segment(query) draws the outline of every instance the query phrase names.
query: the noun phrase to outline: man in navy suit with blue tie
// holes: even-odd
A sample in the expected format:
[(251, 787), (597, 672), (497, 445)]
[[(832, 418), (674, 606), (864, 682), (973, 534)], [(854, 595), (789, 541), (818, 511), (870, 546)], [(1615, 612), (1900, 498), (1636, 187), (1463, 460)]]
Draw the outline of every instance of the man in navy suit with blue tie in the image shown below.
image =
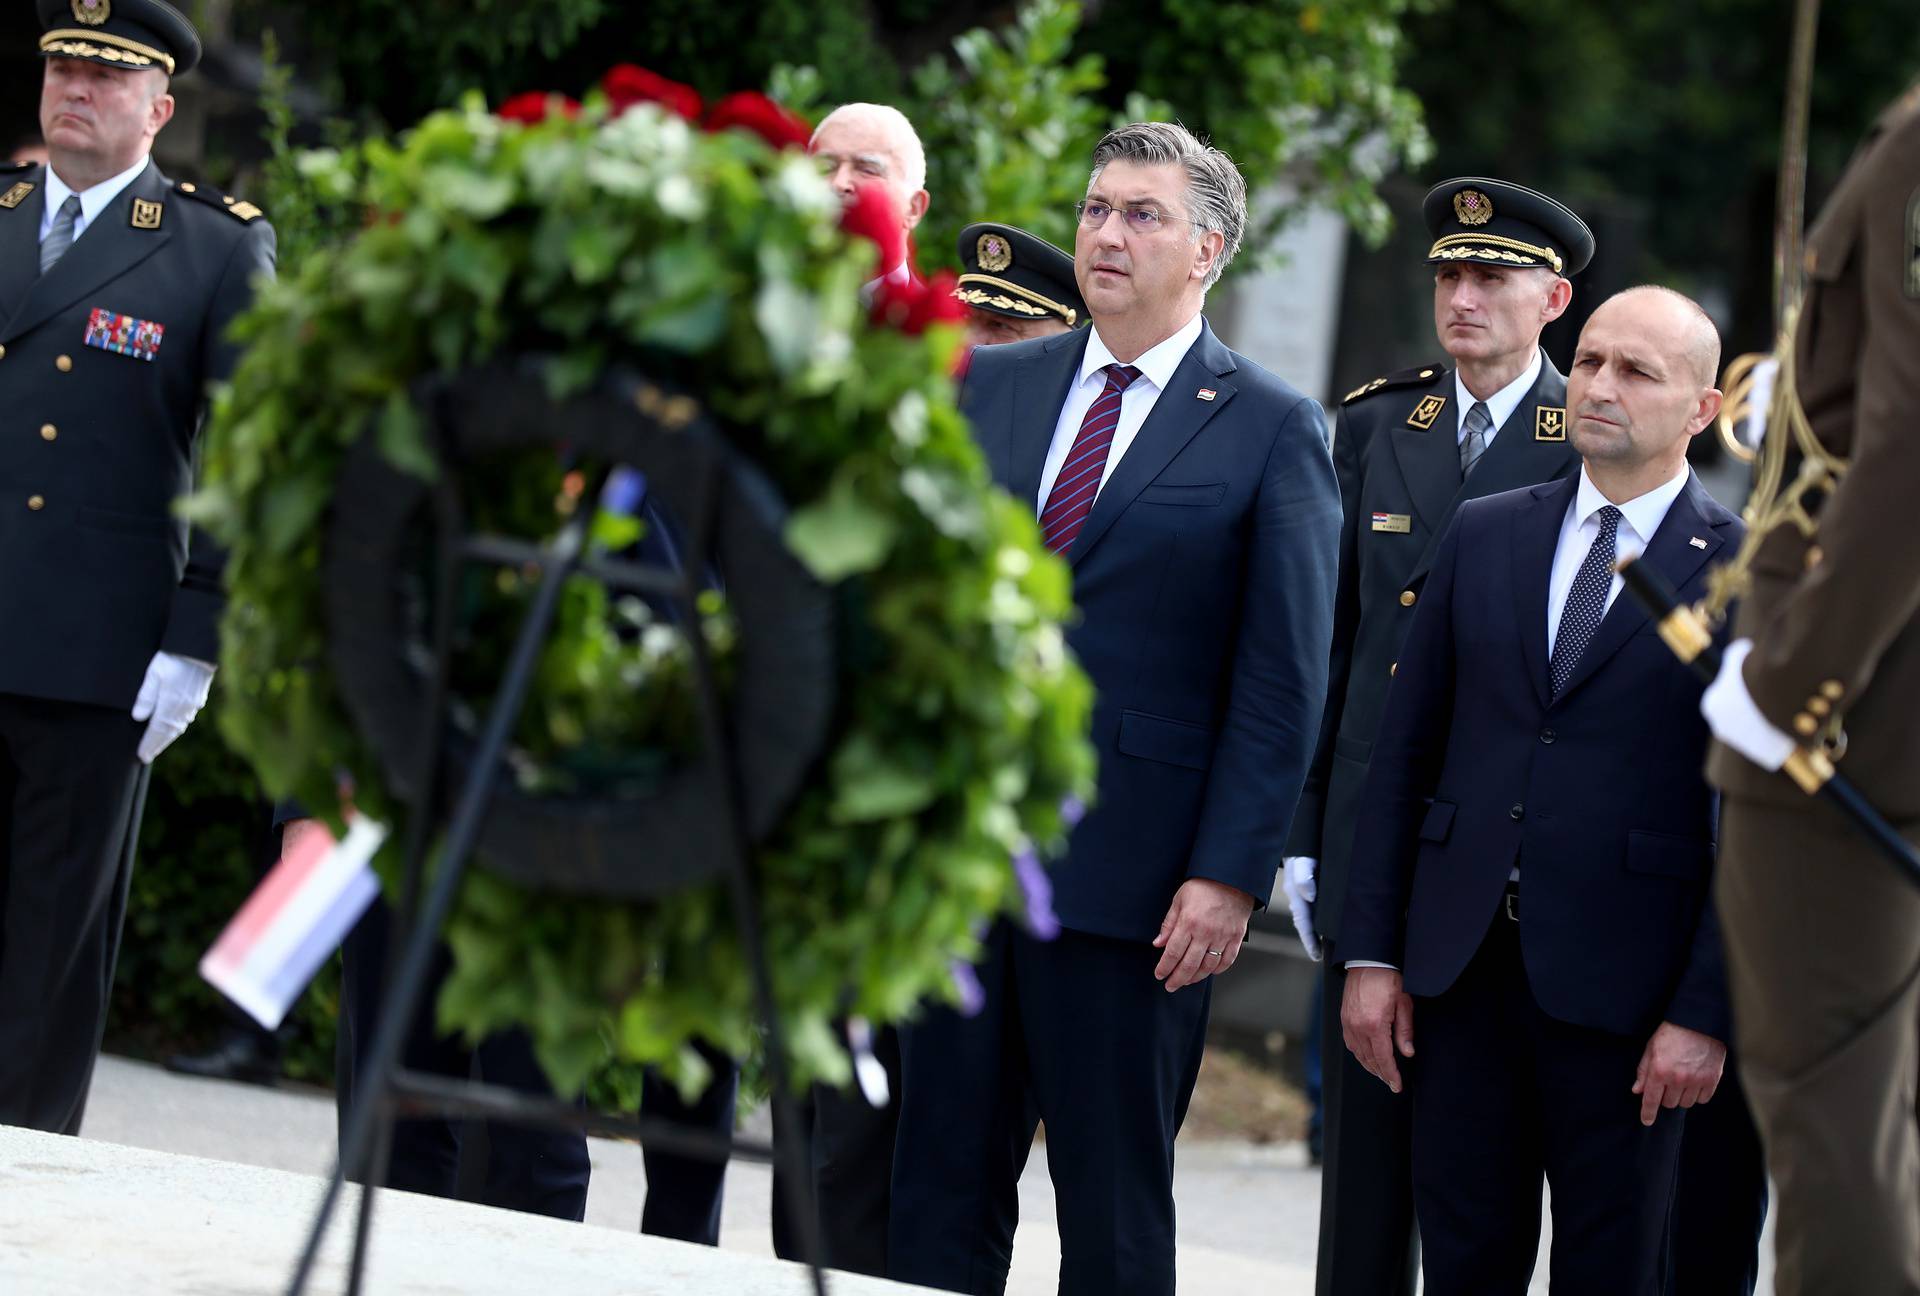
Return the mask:
[(1217, 341), (1201, 314), (1206, 292), (1237, 248), (1245, 219), (1245, 185), (1232, 161), (1176, 125), (1136, 124), (1110, 133), (1097, 147), (1075, 244), (1076, 275), (1093, 327), (1056, 337), (976, 350), (961, 396), (997, 482), (1037, 510), (1045, 543), (1070, 564), (1081, 618), (1068, 640), (1098, 690), (1091, 735), (1100, 756), (1099, 804), (1076, 826), (1054, 880), (1060, 935), (1049, 942), (1002, 925), (991, 933), (979, 972), (985, 1007), (972, 1018), (941, 1010), (903, 1031), (903, 1086), (890, 1227), (889, 1276), (953, 1292), (1003, 1291), (1016, 1215), (1014, 1189), (1038, 1120), (1045, 1122), (1062, 1249), (1060, 1291), (1068, 1296), (1169, 1295), (1174, 1289), (1173, 1147), (1202, 1054), (1211, 980), (1234, 964), (1253, 906), (1266, 902), (1315, 739), (1325, 694), (1341, 513), (1322, 412), (1314, 402)]
[(1365, 1067), (1396, 1091), (1411, 1086), (1414, 1192), (1429, 1296), (1524, 1294), (1536, 1257), (1542, 1177), (1552, 1186), (1554, 1293), (1657, 1296), (1684, 1114), (1713, 1096), (1724, 1064), (1729, 1012), (1719, 934), (1709, 894), (1716, 839), (1716, 800), (1700, 773), (1709, 736), (1696, 707), (1701, 688), (1613, 574), (1615, 561), (1637, 552), (1689, 600), (1699, 596), (1713, 562), (1733, 552), (1743, 528), (1687, 469), (1686, 444), (1718, 414), (1718, 334), (1694, 302), (1662, 288), (1638, 288), (1605, 302), (1583, 329), (1567, 384), (1571, 439), (1584, 464), (1578, 476), (1464, 503), (1439, 547), (1400, 661), (1362, 799), (1343, 929), (1345, 1041)]

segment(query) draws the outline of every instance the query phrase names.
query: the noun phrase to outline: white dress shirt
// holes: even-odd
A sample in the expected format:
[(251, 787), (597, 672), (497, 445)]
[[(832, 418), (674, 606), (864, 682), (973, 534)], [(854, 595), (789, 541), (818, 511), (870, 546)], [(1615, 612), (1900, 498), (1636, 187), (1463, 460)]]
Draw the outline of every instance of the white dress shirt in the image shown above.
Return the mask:
[[(1096, 494), (1111, 476), (1177, 368), (1200, 334), (1203, 318), (1197, 313), (1188, 323), (1130, 363), (1141, 373), (1122, 393), (1120, 414)], [(1046, 501), (1087, 414), (1106, 386), (1105, 365), (1119, 363), (1105, 345), (1095, 324), (1089, 326), (1090, 335), (1076, 381), (1064, 402), (1044, 464), (1035, 509), (1044, 513)]]
[[(75, 222), (74, 237), (76, 241), (98, 214), (146, 169), (150, 159), (143, 156), (136, 164), (127, 170), (78, 193), (82, 211)], [(68, 196), (76, 192), (60, 178), (52, 165), (46, 167), (44, 204), (39, 233), (39, 240), (44, 242)]]
[[(1547, 610), (1547, 657), (1550, 662), (1560, 619), (1578, 571), (1599, 533), (1599, 511), (1612, 503), (1591, 481), (1583, 463), (1574, 500), (1563, 518), (1551, 568)], [(1615, 546), (1616, 561), (1641, 554), (1688, 481), (1689, 471), (1684, 465), (1673, 479), (1619, 506), (1622, 517), (1617, 524)], [(1608, 611), (1624, 584), (1618, 573), (1612, 576), (1605, 604)], [(1368, 967), (1395, 968), (1394, 964), (1364, 960), (1345, 962), (1347, 969)], [(1509, 881), (1520, 877), (1517, 867), (1510, 871)]]
[[(1543, 353), (1536, 347), (1531, 364), (1514, 380), (1485, 400), (1492, 422), (1483, 439), (1489, 449), (1496, 436), (1538, 378), (1544, 363)], [(1480, 402), (1480, 398), (1472, 395), (1456, 367), (1455, 380), (1457, 401), (1456, 444), (1463, 443), (1466, 436), (1465, 419), (1473, 404)]]
[[(1598, 512), (1611, 503), (1591, 481), (1583, 463), (1574, 500), (1562, 522), (1551, 571), (1547, 605), (1547, 657), (1551, 660), (1562, 613), (1579, 569), (1589, 552), (1600, 528)], [(1676, 476), (1652, 490), (1618, 506), (1622, 515), (1616, 533), (1616, 562), (1640, 555), (1686, 484), (1689, 473), (1684, 465)], [(1605, 607), (1609, 611), (1624, 582), (1616, 572), (1610, 582)]]
[(882, 283), (901, 287), (912, 280), (911, 268), (904, 260), (890, 271), (863, 284), (861, 291), (861, 298), (863, 305), (871, 305)]

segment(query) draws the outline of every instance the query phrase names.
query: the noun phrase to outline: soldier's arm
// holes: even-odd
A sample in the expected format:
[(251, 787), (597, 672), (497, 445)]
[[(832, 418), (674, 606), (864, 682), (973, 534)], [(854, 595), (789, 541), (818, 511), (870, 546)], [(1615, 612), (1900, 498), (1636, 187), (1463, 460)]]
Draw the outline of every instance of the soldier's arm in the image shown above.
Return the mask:
[[(234, 246), (214, 290), (202, 360), (202, 377), (208, 385), (228, 379), (239, 357), (239, 346), (228, 336), (232, 323), (250, 305), (257, 280), (274, 276), (277, 245), (273, 228), (263, 217), (250, 222)], [(218, 661), (218, 623), (224, 604), (222, 577), (226, 552), (197, 526), (190, 533), (187, 563), (173, 599), (160, 650), (209, 662)]]
[(1920, 611), (1920, 529), (1910, 521), (1914, 492), (1920, 485), (1920, 433), (1916, 433), (1913, 410), (1920, 399), (1920, 263), (1920, 118), (1911, 118), (1878, 149), (1877, 170), (1868, 183), (1851, 257), (1858, 260), (1865, 315), (1864, 339), (1858, 360), (1852, 465), (1820, 512), (1818, 542), (1824, 556), (1792, 589), (1766, 625), (1758, 629), (1743, 677), (1761, 712), (1782, 731), (1806, 738), (1806, 723), (1795, 723), (1830, 680), (1838, 684), (1837, 709), (1867, 689), (1881, 655)]
[(1320, 858), (1324, 808), (1334, 742), (1341, 719), (1360, 612), (1358, 581), (1358, 522), (1363, 447), (1343, 403), (1336, 415), (1332, 454), (1343, 514), (1338, 551), (1338, 574), (1326, 701), (1312, 760), (1290, 830), (1285, 854)]

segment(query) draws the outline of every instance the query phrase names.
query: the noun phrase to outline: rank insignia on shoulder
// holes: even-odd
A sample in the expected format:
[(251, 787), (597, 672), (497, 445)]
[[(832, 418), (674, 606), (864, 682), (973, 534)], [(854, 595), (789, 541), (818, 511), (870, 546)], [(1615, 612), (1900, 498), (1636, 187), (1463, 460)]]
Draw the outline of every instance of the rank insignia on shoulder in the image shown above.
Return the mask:
[(130, 222), (133, 228), (147, 230), (158, 230), (161, 226), (164, 208), (162, 203), (136, 197), (133, 201)]
[(188, 182), (179, 182), (175, 187), (177, 192), (191, 197), (207, 205), (223, 211), (244, 223), (248, 223), (264, 215), (262, 210), (250, 202)]
[(4, 194), (0, 194), (0, 208), (11, 209), (17, 208), (31, 193), (36, 186), (31, 182), (21, 181), (11, 186)]
[(1437, 365), (1426, 365), (1375, 378), (1357, 387), (1343, 397), (1341, 403), (1349, 403), (1378, 391), (1404, 387), (1430, 385), (1443, 370)]
[(1409, 534), (1411, 529), (1411, 515), (1380, 512), (1372, 512), (1371, 517), (1371, 531), (1398, 534)]
[(1431, 429), (1446, 404), (1447, 398), (1439, 395), (1430, 394), (1423, 397), (1408, 416), (1406, 422), (1408, 426), (1424, 431)]
[(1567, 438), (1564, 407), (1554, 407), (1540, 406), (1536, 410), (1535, 440), (1546, 442), (1564, 442)]
[(90, 312), (83, 344), (149, 362), (155, 359), (164, 334), (164, 325), (113, 312), (97, 307)]

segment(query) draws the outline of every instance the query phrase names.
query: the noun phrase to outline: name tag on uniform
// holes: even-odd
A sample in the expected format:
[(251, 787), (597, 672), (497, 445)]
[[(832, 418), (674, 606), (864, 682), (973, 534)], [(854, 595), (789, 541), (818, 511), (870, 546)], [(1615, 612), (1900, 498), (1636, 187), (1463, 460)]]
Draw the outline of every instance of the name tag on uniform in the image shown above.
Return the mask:
[(150, 362), (156, 358), (164, 333), (164, 325), (96, 308), (90, 313), (84, 340), (85, 345)]
[(1410, 515), (1375, 512), (1371, 516), (1371, 531), (1405, 534), (1411, 531), (1411, 519)]

